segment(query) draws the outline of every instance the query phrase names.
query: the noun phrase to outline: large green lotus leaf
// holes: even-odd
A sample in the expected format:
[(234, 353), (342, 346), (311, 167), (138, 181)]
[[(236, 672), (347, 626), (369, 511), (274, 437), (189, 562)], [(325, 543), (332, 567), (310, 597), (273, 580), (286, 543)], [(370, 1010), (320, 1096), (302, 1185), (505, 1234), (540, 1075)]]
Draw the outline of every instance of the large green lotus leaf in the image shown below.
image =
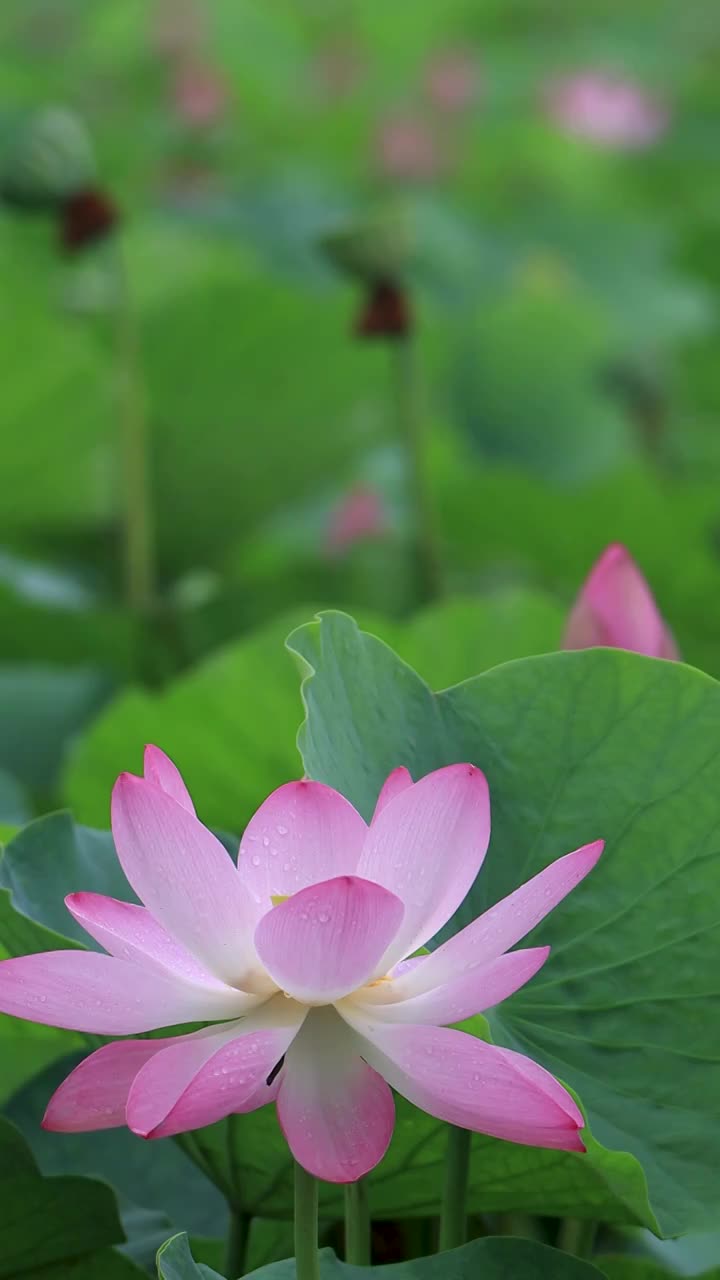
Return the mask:
[[(65, 795), (77, 817), (92, 824), (106, 825), (111, 787), (121, 770), (140, 768), (143, 744), (153, 741), (168, 751), (183, 771), (204, 821), (227, 830), (241, 831), (254, 810), (274, 787), (299, 773), (299, 762), (293, 741), (301, 712), (296, 667), (282, 647), (289, 628), (308, 617), (309, 610), (296, 610), (222, 650), (157, 694), (134, 689), (123, 691), (77, 743), (65, 778)], [(552, 650), (558, 644), (563, 619), (557, 605), (537, 592), (507, 591), (481, 598), (451, 600), (426, 608), (405, 624), (377, 618), (367, 619), (373, 630), (384, 637), (437, 688), (452, 684), (506, 659)]]
[(0, 1019), (0, 1105), (4, 1105), (23, 1085), (52, 1062), (65, 1055), (74, 1043), (80, 1043), (81, 1039), (68, 1033), (21, 1021), (2, 1015)]
[(300, 763), (294, 743), (300, 712), (297, 673), (282, 644), (290, 627), (308, 616), (307, 610), (296, 611), (218, 653), (156, 695), (136, 688), (124, 691), (77, 744), (66, 778), (66, 796), (75, 813), (101, 826), (107, 823), (111, 788), (122, 770), (141, 772), (143, 745), (152, 741), (169, 753), (184, 772), (203, 820), (213, 826), (239, 831), (262, 799), (278, 784), (300, 773)]
[(686, 1235), (675, 1239), (659, 1240), (646, 1231), (642, 1233), (641, 1241), (643, 1252), (648, 1255), (657, 1266), (672, 1273), (695, 1277), (715, 1266), (720, 1259), (720, 1232), (717, 1228), (713, 1231)]
[(38, 790), (47, 790), (53, 786), (69, 742), (108, 699), (113, 689), (113, 680), (95, 667), (68, 668), (23, 665), (0, 665), (0, 767), (7, 769), (27, 785)]
[[(595, 1137), (628, 1169), (639, 1161), (647, 1177), (653, 1209), (664, 1234), (711, 1228), (716, 1212), (720, 1147), (720, 1064), (714, 1014), (720, 965), (720, 932), (716, 907), (720, 885), (720, 805), (713, 782), (720, 748), (720, 691), (714, 681), (691, 668), (610, 649), (551, 655), (508, 663), (437, 696), (377, 638), (362, 634), (350, 618), (334, 613), (302, 629), (289, 641), (310, 672), (303, 690), (308, 714), (299, 738), (307, 773), (339, 788), (369, 817), (383, 778), (395, 765), (406, 764), (416, 777), (445, 764), (470, 759), (489, 775), (494, 833), (486, 866), (447, 930), (452, 933), (562, 853), (602, 836), (608, 844), (597, 870), (537, 929), (537, 940), (553, 944), (552, 956), (536, 980), (489, 1016), (494, 1038), (538, 1059), (580, 1093)], [(508, 1168), (526, 1153), (503, 1147)], [(580, 1169), (589, 1157), (565, 1156)], [(602, 1153), (593, 1148), (592, 1159), (603, 1165)]]
[(99, 1275), (108, 1276), (113, 1280), (139, 1280), (143, 1273), (109, 1247), (122, 1241), (124, 1237), (114, 1196), (109, 1186), (86, 1177), (70, 1176), (47, 1178), (41, 1174), (20, 1134), (6, 1119), (0, 1119), (0, 1237), (3, 1243), (0, 1258), (0, 1277), (4, 1280), (56, 1280), (91, 1280)]
[[(423, 1280), (514, 1280), (600, 1280), (602, 1274), (591, 1264), (533, 1241), (498, 1237), (476, 1240), (456, 1250), (400, 1263), (367, 1268), (341, 1262), (330, 1249), (320, 1251), (320, 1280)], [(158, 1276), (163, 1280), (218, 1280), (217, 1273), (193, 1260), (187, 1236), (179, 1235), (168, 1241), (158, 1254)], [(289, 1259), (252, 1272), (248, 1280), (296, 1280), (295, 1260)]]
[[(21, 955), (37, 951), (97, 945), (79, 928), (63, 904), (66, 894), (77, 889), (96, 890), (127, 899), (134, 898), (117, 860), (110, 834), (76, 827), (67, 813), (47, 816), (28, 825), (9, 842), (0, 863), (0, 956)], [(0, 1101), (4, 1101), (51, 1063), (87, 1043), (85, 1037), (0, 1015)], [(39, 1125), (42, 1109), (34, 1121)]]
[(0, 588), (0, 659), (5, 663), (63, 664), (71, 667), (98, 662), (120, 675), (132, 672), (136, 659), (134, 645), (136, 626), (130, 615), (89, 600), (82, 606), (69, 607), (62, 602), (44, 604), (40, 598), (23, 597), (3, 584)]
[[(50, 949), (54, 946), (87, 946), (98, 950), (97, 944), (77, 924), (63, 903), (68, 893), (81, 890), (104, 893), (111, 896), (136, 901), (116, 856), (111, 834), (75, 825), (69, 813), (55, 813), (36, 820), (19, 832), (8, 844), (0, 864), (0, 903), (4, 898), (6, 905), (0, 908), (0, 944), (12, 955)], [(13, 916), (18, 920), (14, 930), (7, 928), (7, 922)]]
[(593, 301), (567, 286), (561, 275), (565, 269), (542, 261), (525, 269), (540, 275), (540, 282), (531, 279), (503, 296), (496, 305), (481, 302), (476, 327), (462, 350), (455, 371), (456, 416), (485, 458), (516, 462), (550, 479), (571, 480), (586, 479), (626, 459), (633, 450), (628, 428), (616, 406), (602, 387), (598, 372), (614, 352), (607, 322)]
[[(174, 570), (192, 567), (209, 559), (221, 564), (228, 548), (273, 511), (333, 479), (338, 470), (389, 433), (386, 353), (348, 339), (348, 300), (339, 290), (316, 293), (294, 288), (262, 272), (237, 243), (220, 240), (203, 277), (177, 293), (143, 308), (141, 329), (148, 394), (154, 423), (156, 512), (162, 563)], [(187, 235), (187, 253), (193, 255), (193, 236)]]
[[(672, 1280), (672, 1276), (677, 1276), (677, 1272), (669, 1270), (656, 1262), (641, 1258), (620, 1256), (616, 1257), (610, 1256), (598, 1258), (598, 1266), (608, 1280)], [(720, 1267), (701, 1272), (693, 1272), (693, 1280), (720, 1280)]]
[(450, 599), (421, 610), (408, 623), (367, 627), (393, 647), (402, 658), (416, 670), (433, 689), (442, 689), (501, 663), (514, 659), (552, 651), (559, 646), (564, 616), (561, 607), (547, 595), (524, 589), (506, 589), (482, 596)]

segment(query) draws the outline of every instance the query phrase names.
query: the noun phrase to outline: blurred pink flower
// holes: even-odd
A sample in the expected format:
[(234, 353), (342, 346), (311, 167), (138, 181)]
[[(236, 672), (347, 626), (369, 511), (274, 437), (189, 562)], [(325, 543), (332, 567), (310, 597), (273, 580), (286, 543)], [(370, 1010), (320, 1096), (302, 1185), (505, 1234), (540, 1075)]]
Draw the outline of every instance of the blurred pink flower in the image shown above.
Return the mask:
[(598, 646), (623, 648), (656, 657), (678, 660), (679, 654), (672, 635), (662, 618), (645, 578), (625, 547), (619, 544), (612, 544), (604, 551), (590, 572), (569, 615), (562, 645), (563, 649), (579, 649)]
[(546, 99), (547, 111), (551, 119), (565, 131), (603, 145), (622, 148), (642, 148), (655, 142), (668, 128), (668, 114), (666, 109), (650, 97), (640, 85), (599, 71), (586, 71), (555, 80), (549, 86)]
[(376, 156), (379, 169), (384, 176), (396, 179), (425, 181), (436, 177), (440, 168), (440, 157), (437, 142), (428, 124), (421, 116), (399, 115), (386, 118), (380, 125), (376, 137)]
[(294, 1157), (315, 1176), (332, 1182), (354, 1182), (379, 1163), (394, 1129), (393, 1089), (439, 1120), (517, 1143), (582, 1152), (583, 1115), (566, 1089), (532, 1059), (447, 1026), (505, 1000), (533, 977), (547, 960), (548, 946), (510, 951), (594, 868), (603, 848), (599, 841), (558, 859), (429, 955), (408, 959), (451, 919), (480, 871), (491, 831), (487, 783), (479, 769), (464, 763), (442, 768), (413, 783), (407, 769), (397, 768), (383, 786), (370, 827), (342, 795), (320, 782), (290, 782), (272, 793), (251, 820), (241, 842), (237, 867), (215, 836), (199, 822), (181, 776), (163, 752), (147, 748), (144, 778), (121, 775), (112, 794), (112, 829), (119, 860), (143, 907), (92, 893), (71, 893), (66, 903), (74, 918), (110, 955), (87, 950), (47, 952), (0, 961), (0, 1009), (15, 1016), (93, 1034), (127, 1036), (193, 1020), (214, 1024), (193, 1033), (162, 1039), (125, 1039), (102, 1046), (82, 1062), (52, 1096), (43, 1123), (46, 1129), (72, 1133), (123, 1126), (146, 1138), (175, 1135), (275, 1101), (280, 1125)]
[(339, 505), (332, 513), (326, 533), (325, 544), (328, 553), (336, 556), (340, 555), (357, 542), (381, 536), (387, 529), (386, 516), (381, 496), (375, 490), (365, 487), (356, 487), (347, 493)]
[(229, 97), (225, 82), (213, 66), (199, 62), (189, 62), (179, 66), (175, 74), (173, 86), (173, 104), (176, 115), (188, 125), (197, 128), (202, 128), (217, 123), (224, 115), (228, 107)]
[(459, 49), (435, 55), (425, 69), (425, 86), (428, 99), (437, 110), (448, 113), (459, 112), (469, 105), (477, 91), (479, 78), (477, 65), (469, 52)]

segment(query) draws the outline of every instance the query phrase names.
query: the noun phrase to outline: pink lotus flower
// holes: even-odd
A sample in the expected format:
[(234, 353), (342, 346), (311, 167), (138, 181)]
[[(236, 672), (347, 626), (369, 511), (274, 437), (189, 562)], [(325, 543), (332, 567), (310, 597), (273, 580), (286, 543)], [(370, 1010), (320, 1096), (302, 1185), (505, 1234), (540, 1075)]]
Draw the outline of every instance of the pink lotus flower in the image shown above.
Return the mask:
[(196, 1019), (215, 1023), (203, 1030), (166, 1039), (130, 1039), (106, 1044), (80, 1064), (53, 1095), (43, 1126), (65, 1133), (122, 1126), (148, 1138), (181, 1133), (275, 1101), (280, 1124), (294, 1156), (310, 1173), (333, 1182), (354, 1181), (377, 1164), (388, 1146), (395, 1122), (392, 1088), (440, 1120), (520, 1143), (582, 1152), (582, 1114), (565, 1088), (529, 1058), (444, 1026), (501, 1002), (535, 975), (549, 954), (546, 946), (504, 953), (544, 918), (594, 866), (603, 848), (600, 841), (562, 857), (428, 956), (413, 954), (447, 922), (465, 897), (483, 861), (490, 831), (488, 789), (481, 771), (465, 763), (440, 769), (414, 784), (404, 767), (389, 774), (370, 827), (339, 793), (320, 783), (305, 781), (284, 784), (261, 805), (243, 836), (237, 868), (219, 841), (198, 820), (180, 774), (162, 751), (146, 749), (144, 778), (123, 774), (113, 790), (112, 821), (117, 855), (143, 907), (91, 893), (72, 893), (66, 901), (73, 916), (110, 954), (79, 950), (46, 952), (0, 963), (0, 1009), (15, 1016), (95, 1034), (127, 1036)]
[(552, 120), (567, 132), (603, 145), (630, 148), (641, 148), (652, 144), (667, 130), (669, 113), (637, 84), (597, 71), (587, 71), (556, 80), (550, 87), (547, 97), (547, 111)]
[(581, 649), (595, 646), (618, 647), (657, 657), (678, 660), (679, 654), (672, 635), (662, 618), (645, 578), (625, 547), (619, 544), (612, 544), (604, 551), (590, 572), (569, 615), (562, 645), (563, 649)]
[(440, 161), (436, 140), (427, 123), (420, 117), (405, 115), (390, 117), (381, 124), (376, 140), (376, 149), (378, 166), (382, 174), (393, 179), (428, 181), (439, 173)]
[(357, 487), (346, 494), (338, 507), (332, 512), (326, 534), (326, 549), (329, 554), (338, 556), (358, 542), (382, 535), (386, 529), (385, 513), (381, 496), (374, 490), (363, 487)]
[(476, 93), (478, 82), (477, 68), (470, 54), (461, 48), (436, 55), (428, 64), (425, 74), (425, 86), (428, 99), (436, 109), (446, 113), (455, 113), (461, 111), (470, 104)]
[(173, 102), (175, 111), (178, 117), (191, 127), (202, 128), (214, 124), (224, 116), (228, 105), (228, 94), (225, 84), (215, 69), (211, 66), (192, 61), (178, 68), (173, 87)]

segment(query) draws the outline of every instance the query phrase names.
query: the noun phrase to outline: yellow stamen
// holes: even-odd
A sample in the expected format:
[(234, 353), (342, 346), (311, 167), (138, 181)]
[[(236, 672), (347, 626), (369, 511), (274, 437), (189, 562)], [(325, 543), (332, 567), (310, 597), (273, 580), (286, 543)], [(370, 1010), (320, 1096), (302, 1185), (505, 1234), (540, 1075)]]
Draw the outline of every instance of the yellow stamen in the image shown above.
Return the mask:
[(280, 905), (289, 899), (291, 895), (275, 894), (277, 895), (271, 895), (271, 902), (274, 907)]

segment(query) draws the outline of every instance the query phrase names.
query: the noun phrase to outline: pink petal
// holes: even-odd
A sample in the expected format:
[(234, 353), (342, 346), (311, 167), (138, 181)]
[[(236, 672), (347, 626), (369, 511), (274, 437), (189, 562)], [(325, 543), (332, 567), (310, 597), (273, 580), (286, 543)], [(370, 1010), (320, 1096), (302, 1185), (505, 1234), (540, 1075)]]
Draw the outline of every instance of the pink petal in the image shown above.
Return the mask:
[(380, 791), (371, 823), (372, 825), (389, 801), (393, 799), (403, 791), (413, 785), (412, 776), (404, 766), (399, 766), (388, 775)]
[(229, 984), (248, 989), (256, 979), (257, 962), (251, 942), (256, 916), (254, 906), (221, 842), (190, 813), (152, 784), (124, 773), (117, 781), (112, 796), (112, 827), (118, 856), (130, 884), (154, 917), (208, 969)]
[(355, 871), (367, 828), (365, 822), (349, 802), (335, 790), (321, 783), (304, 780), (285, 784), (272, 793), (262, 804), (251, 820), (242, 838), (238, 867), (241, 879), (250, 892), (254, 902), (263, 912), (270, 909), (272, 896), (290, 895), (312, 884)]
[(277, 1102), (278, 1120), (295, 1159), (314, 1176), (328, 1182), (345, 1183), (357, 1180), (377, 1165), (386, 1152), (394, 1128), (394, 1105), (391, 1091), (381, 1076), (363, 1062), (359, 1052), (362, 1043), (331, 1008), (312, 1010), (301, 1031), (288, 1052)]
[(257, 952), (271, 977), (281, 989), (298, 1000), (311, 1004), (329, 1004), (364, 984), (374, 971), (380, 958), (396, 934), (403, 918), (403, 905), (397, 897), (377, 884), (351, 876), (341, 876), (302, 890), (271, 910), (258, 924), (255, 936)]
[(93, 1053), (77, 1066), (57, 1089), (49, 1101), (42, 1123), (44, 1129), (59, 1132), (84, 1132), (124, 1126), (126, 1122), (126, 1105), (131, 1084), (139, 1071), (154, 1056), (175, 1041), (168, 1039), (152, 1040), (124, 1040), (105, 1045)]
[(191, 1021), (204, 1021), (236, 1016), (243, 1011), (245, 998), (242, 993), (195, 987), (176, 978), (126, 961), (92, 952), (76, 950), (39, 953), (0, 962), (0, 1011), (46, 1025), (105, 1035), (129, 1035)]
[(583, 880), (597, 862), (605, 843), (598, 840), (560, 858), (486, 912), (424, 959), (423, 963), (392, 980), (396, 999), (407, 999), (442, 986), (454, 980), (459, 974), (474, 971), (496, 959), (528, 933)]
[(489, 793), (484, 775), (472, 765), (462, 764), (439, 769), (401, 791), (384, 807), (369, 829), (358, 866), (358, 874), (383, 885), (401, 899), (405, 906), (405, 919), (382, 963), (383, 973), (438, 933), (464, 899), (482, 865), (490, 835)]
[(615, 543), (607, 548), (594, 566), (582, 588), (568, 619), (562, 648), (577, 649), (595, 646), (618, 647), (657, 657), (678, 657), (674, 642), (667, 630), (645, 578), (625, 547)]
[(195, 809), (191, 798), (179, 771), (167, 755), (155, 746), (147, 745), (144, 752), (144, 779), (162, 790), (191, 814), (195, 815)]
[(460, 1031), (439, 1027), (399, 1026), (361, 1021), (354, 1012), (351, 1023), (364, 1037), (362, 1056), (390, 1085), (420, 1109), (454, 1125), (526, 1145), (580, 1151), (585, 1149), (578, 1132), (585, 1122), (571, 1095), (551, 1075), (522, 1055), (486, 1043)]
[(172, 1042), (160, 1043), (160, 1052), (148, 1058), (136, 1074), (129, 1092), (126, 1109), (127, 1123), (132, 1131), (144, 1137), (150, 1136), (173, 1108), (203, 1066), (225, 1046), (243, 1034), (243, 1019), (202, 1030), (193, 1034), (175, 1038)]
[(458, 1022), (495, 1006), (507, 998), (535, 976), (549, 955), (551, 947), (541, 947), (511, 952), (501, 956), (484, 966), (474, 966), (466, 972), (462, 972), (442, 985), (434, 987), (408, 999), (396, 999), (395, 982), (380, 983), (362, 992), (362, 999), (352, 999), (366, 1016), (388, 1022), (443, 1025)]
[[(169, 1136), (211, 1124), (233, 1113), (256, 1109), (273, 1098), (276, 1084), (267, 1084), (295, 1037), (307, 1013), (304, 1007), (279, 995), (239, 1024), (237, 1033), (204, 1062), (171, 1105), (164, 1118), (148, 1133), (144, 1122), (141, 1128), (145, 1136), (156, 1138)], [(147, 1120), (160, 1112), (187, 1075), (181, 1055), (171, 1050), (167, 1061), (169, 1080), (164, 1083), (161, 1070), (152, 1070), (153, 1062), (136, 1078), (128, 1104), (128, 1120), (133, 1128), (145, 1111)], [(145, 1104), (142, 1099), (143, 1090), (152, 1091), (152, 1101)], [(189, 1051), (196, 1063), (196, 1051), (193, 1046)]]
[[(189, 951), (174, 939), (154, 918), (146, 908), (90, 892), (70, 894), (64, 901), (76, 921), (112, 955), (164, 973), (170, 972), (188, 982), (208, 986), (215, 990), (239, 994), (204, 969)], [(246, 997), (249, 1008), (257, 1002), (258, 997)]]

